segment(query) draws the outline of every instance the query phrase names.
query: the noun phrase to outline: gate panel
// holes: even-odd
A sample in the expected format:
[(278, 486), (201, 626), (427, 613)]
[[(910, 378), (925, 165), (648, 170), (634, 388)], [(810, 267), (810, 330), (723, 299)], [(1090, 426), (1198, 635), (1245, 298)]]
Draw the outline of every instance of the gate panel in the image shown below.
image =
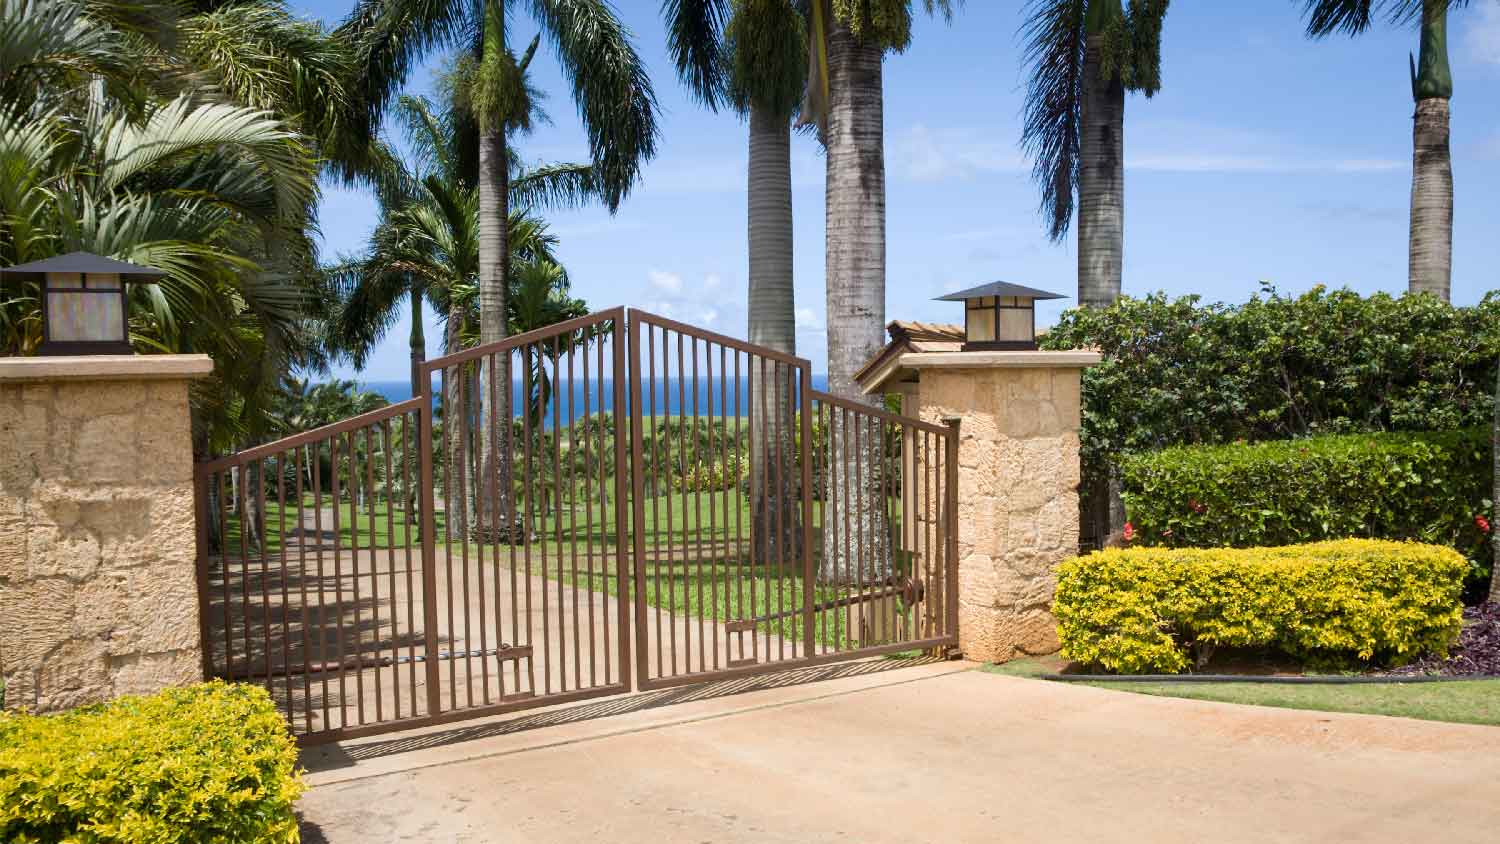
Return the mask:
[(628, 582), (625, 569), (626, 491), (623, 391), (623, 351), (614, 341), (625, 312), (618, 308), (427, 362), (423, 373), (438, 375), (434, 393), (442, 410), (433, 447), (434, 593), (429, 606), (439, 637), (438, 711), (462, 717), (628, 691)]
[(637, 685), (658, 688), (873, 654), (956, 644), (956, 628), (947, 598), (956, 564), (951, 544), (948, 454), (955, 456), (956, 433), (949, 428), (899, 416), (814, 391), (809, 361), (640, 311), (631, 311), (629, 352), (633, 477)]
[(817, 634), (825, 655), (850, 656), (873, 651), (937, 648), (957, 644), (956, 560), (957, 427), (936, 425), (816, 391), (812, 393), (815, 431), (813, 462), (825, 474), (818, 486), (823, 499), (821, 541), (814, 551), (818, 558)]
[(422, 623), (423, 568), (419, 532), (420, 437), (425, 424), (419, 398), (197, 466), (200, 613), (207, 675), (265, 685), (297, 733), (329, 733), (428, 716), (425, 662), (433, 630)]

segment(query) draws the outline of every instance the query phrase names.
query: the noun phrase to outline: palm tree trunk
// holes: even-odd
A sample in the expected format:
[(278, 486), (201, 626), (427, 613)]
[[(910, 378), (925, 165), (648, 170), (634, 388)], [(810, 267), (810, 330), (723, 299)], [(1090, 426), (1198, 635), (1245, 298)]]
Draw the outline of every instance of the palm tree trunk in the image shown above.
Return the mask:
[[(829, 393), (876, 406), (880, 398), (863, 395), (853, 376), (883, 346), (885, 325), (885, 181), (883, 143), (882, 49), (876, 44), (859, 41), (843, 23), (834, 23), (829, 35), (828, 57), (830, 105), (826, 141), (826, 284)], [(854, 447), (846, 448), (842, 431), (831, 430), (829, 479), (840, 506), (847, 509), (851, 528), (862, 527), (866, 536), (880, 535), (879, 516), (870, 476), (879, 452), (856, 456)], [(837, 531), (825, 530), (820, 579), (831, 582), (845, 582), (855, 576), (843, 558)], [(889, 572), (889, 560), (868, 559), (863, 567), (866, 578), (879, 581)]]
[[(469, 536), (466, 506), (462, 489), (459, 485), (459, 467), (462, 461), (464, 432), (466, 427), (461, 391), (464, 368), (460, 365), (443, 370), (442, 379), (443, 435), (445, 454), (443, 479), (444, 503), (448, 534), (458, 539), (467, 540)], [(463, 308), (455, 303), (450, 308), (447, 329), (447, 353), (454, 354), (461, 350), (460, 334), (464, 317)]]
[[(793, 277), (793, 228), (790, 163), (790, 120), (752, 102), (749, 110), (747, 203), (748, 239), (748, 338), (750, 342), (795, 355), (795, 307)], [(782, 378), (778, 378), (764, 387), (770, 391), (766, 403), (781, 421), (781, 442), (773, 444), (753, 429), (751, 439), (751, 510), (755, 560), (770, 560), (778, 553), (795, 558), (800, 544), (800, 513), (795, 496), (770, 493), (765, 479), (794, 477), (791, 400)], [(752, 372), (752, 407), (761, 407)], [(783, 458), (780, 466), (771, 464), (777, 454)], [(771, 543), (773, 529), (777, 537), (775, 549)]]
[[(1080, 133), (1078, 190), (1078, 301), (1082, 307), (1107, 308), (1119, 298), (1122, 286), (1124, 173), (1123, 157), (1124, 86), (1117, 73), (1105, 79), (1102, 67), (1103, 46), (1093, 37), (1085, 48), (1083, 79), (1080, 103)], [(1086, 495), (1091, 523), (1091, 532), (1099, 543), (1123, 527), (1125, 516), (1117, 468), (1110, 464), (1101, 474), (1091, 477)], [(1090, 34), (1103, 30), (1115, 9), (1111, 2), (1104, 2), (1097, 18), (1090, 17)]]
[(1450, 289), (1453, 206), (1453, 181), (1449, 143), (1449, 102), (1453, 90), (1446, 45), (1446, 27), (1448, 0), (1423, 0), (1419, 57), (1412, 70), (1412, 93), (1416, 102), (1413, 135), (1413, 161), (1409, 245), (1409, 291), (1431, 293), (1448, 302)]
[(1449, 145), (1449, 100), (1445, 98), (1428, 98), (1417, 101), (1414, 124), (1414, 146), (1409, 245), (1409, 292), (1430, 292), (1447, 302), (1450, 294), (1453, 212), (1453, 178)]
[[(481, 129), (478, 157), (478, 178), (480, 229), (479, 264), (480, 344), (496, 343), (507, 337), (508, 199), (508, 172), (506, 126), (502, 115), (491, 115), (487, 125)], [(480, 471), (477, 476), (476, 523), (480, 528), (480, 541), (500, 542), (503, 514), (509, 512), (508, 498), (511, 485), (510, 412), (511, 383), (508, 353), (491, 358), (498, 371), (480, 375), (481, 388), (487, 392), (489, 383), (495, 384), (494, 395), (481, 398), (478, 451)], [(485, 33), (500, 40), (498, 48), (502, 55), (505, 49), (503, 25)], [(490, 501), (491, 487), (500, 500)]]
[[(421, 382), (421, 368), (425, 358), (425, 341), (422, 300), (423, 290), (408, 273), (407, 283), (410, 299), (412, 325), (409, 340), (411, 363), (411, 395), (414, 397), (422, 395)], [(408, 525), (420, 525), (416, 484), (410, 484), (404, 491), (404, 519)], [(404, 453), (407, 447), (405, 443), (403, 434), (403, 459), (410, 459), (410, 455)]]
[(407, 282), (410, 301), (411, 319), (412, 323), (409, 336), (409, 345), (411, 364), (411, 395), (414, 397), (421, 394), (421, 366), (425, 359), (425, 339), (423, 322), (422, 289), (408, 274)]
[(1086, 46), (1080, 113), (1080, 131), (1078, 197), (1078, 302), (1084, 307), (1108, 307), (1119, 297), (1121, 290), (1123, 240), (1123, 198), (1124, 188), (1123, 153), (1124, 87), (1117, 74), (1105, 79), (1102, 72), (1102, 45), (1095, 43)]

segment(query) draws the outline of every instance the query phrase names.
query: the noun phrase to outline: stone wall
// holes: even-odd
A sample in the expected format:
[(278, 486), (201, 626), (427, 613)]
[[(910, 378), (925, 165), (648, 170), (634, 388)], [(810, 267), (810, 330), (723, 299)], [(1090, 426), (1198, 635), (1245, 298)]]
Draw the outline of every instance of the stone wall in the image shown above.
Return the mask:
[(992, 662), (1055, 652), (1059, 645), (1050, 608), (1055, 588), (1055, 565), (1076, 552), (1078, 537), (1079, 440), (1081, 368), (1032, 366), (1021, 368), (924, 368), (920, 374), (918, 416), (936, 424), (951, 416), (961, 417), (959, 457), (959, 644), (967, 658)]
[[(186, 375), (117, 380), (37, 379), (35, 368), (18, 375), (0, 363), (0, 668), (5, 684), (5, 706), (47, 711), (197, 681), (202, 671), (196, 585), (191, 450)], [(192, 355), (195, 373), (209, 364)], [(54, 369), (67, 359), (52, 359)]]

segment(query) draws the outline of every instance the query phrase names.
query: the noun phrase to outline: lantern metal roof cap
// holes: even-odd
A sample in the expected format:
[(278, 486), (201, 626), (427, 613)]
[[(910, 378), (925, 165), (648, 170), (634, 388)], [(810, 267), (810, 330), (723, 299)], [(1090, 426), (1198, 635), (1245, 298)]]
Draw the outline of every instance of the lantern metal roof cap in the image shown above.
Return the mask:
[(77, 251), (16, 266), (0, 268), (0, 275), (40, 282), (46, 273), (78, 273), (91, 275), (118, 274), (122, 283), (143, 283), (152, 282), (167, 275), (163, 270), (141, 266), (81, 251)]
[(961, 301), (973, 298), (996, 296), (1021, 297), (1039, 300), (1045, 300), (1067, 298), (1062, 294), (1054, 293), (1024, 286), (1001, 281), (997, 281), (938, 297), (933, 301)]

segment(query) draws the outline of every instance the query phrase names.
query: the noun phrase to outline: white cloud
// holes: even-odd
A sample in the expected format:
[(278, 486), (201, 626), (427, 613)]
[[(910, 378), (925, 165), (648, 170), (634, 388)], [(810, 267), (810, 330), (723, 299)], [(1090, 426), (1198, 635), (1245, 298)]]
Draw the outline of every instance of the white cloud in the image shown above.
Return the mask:
[(822, 316), (809, 307), (798, 307), (794, 309), (795, 321), (795, 331), (808, 331), (823, 330), (824, 324)]
[(655, 289), (667, 293), (677, 294), (683, 290), (683, 279), (679, 274), (657, 270), (649, 270), (648, 275), (649, 284)]
[[(1133, 136), (1126, 162), (1127, 169), (1164, 172), (1212, 173), (1289, 173), (1312, 172), (1358, 173), (1398, 170), (1406, 166), (1404, 161), (1380, 158), (1341, 158), (1316, 155), (1312, 151), (1295, 149), (1256, 132), (1185, 121), (1160, 121), (1146, 124)], [(891, 141), (892, 170), (901, 177), (917, 182), (938, 182), (992, 173), (1028, 172), (1030, 165), (1010, 142), (981, 138), (969, 129), (933, 129), (919, 123)], [(1279, 149), (1274, 155), (1259, 151), (1267, 149)]]
[(1400, 169), (1406, 165), (1402, 161), (1375, 158), (1347, 159), (1310, 158), (1293, 155), (1268, 156), (1259, 155), (1196, 153), (1149, 153), (1127, 156), (1126, 169), (1163, 172), (1209, 173), (1285, 173), (1324, 172), (1347, 173), (1382, 172)]
[(736, 303), (726, 298), (722, 289), (726, 284), (719, 273), (708, 273), (698, 280), (687, 279), (680, 273), (661, 270), (652, 270), (647, 273), (650, 290), (643, 298), (645, 309), (659, 315), (708, 328), (713, 328), (734, 322)]
[(932, 129), (922, 124), (916, 124), (891, 142), (891, 156), (895, 172), (903, 178), (921, 182), (934, 182), (969, 177), (983, 173), (1024, 171), (1028, 166), (1011, 143), (981, 138), (969, 129)]
[(1463, 41), (1465, 53), (1472, 59), (1481, 63), (1500, 65), (1500, 0), (1480, 0), (1479, 5), (1469, 14), (1453, 16), (1466, 20), (1466, 33)]

